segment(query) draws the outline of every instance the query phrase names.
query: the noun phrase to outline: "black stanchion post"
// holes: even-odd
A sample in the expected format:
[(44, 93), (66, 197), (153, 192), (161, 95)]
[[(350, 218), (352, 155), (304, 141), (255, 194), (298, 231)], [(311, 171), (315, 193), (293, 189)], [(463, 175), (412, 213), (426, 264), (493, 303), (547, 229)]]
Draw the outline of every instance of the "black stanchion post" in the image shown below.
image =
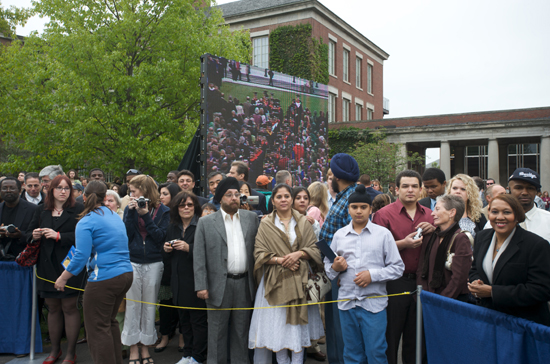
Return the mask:
[(418, 284), (417, 289), (417, 312), (416, 335), (416, 364), (422, 364), (422, 313), (421, 298), (420, 298), (422, 290), (422, 286)]

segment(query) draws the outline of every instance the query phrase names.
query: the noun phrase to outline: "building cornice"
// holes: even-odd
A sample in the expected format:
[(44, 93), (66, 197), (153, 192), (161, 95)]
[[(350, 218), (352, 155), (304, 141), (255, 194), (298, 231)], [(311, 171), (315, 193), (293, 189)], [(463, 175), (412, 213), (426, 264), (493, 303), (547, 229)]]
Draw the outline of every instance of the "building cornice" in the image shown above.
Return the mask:
[(326, 20), (337, 30), (344, 33), (355, 40), (360, 45), (359, 49), (364, 48), (374, 54), (375, 58), (381, 63), (389, 58), (389, 54), (383, 50), (358, 31), (327, 8), (317, 0), (307, 0), (294, 3), (269, 7), (251, 11), (246, 13), (224, 17), (227, 24), (233, 27), (237, 27), (242, 26), (246, 28), (251, 28), (243, 25), (246, 23), (261, 23), (258, 21), (268, 18), (275, 19), (275, 24), (285, 22), (288, 20), (281, 20), (281, 16), (312, 11), (321, 16), (323, 20)]

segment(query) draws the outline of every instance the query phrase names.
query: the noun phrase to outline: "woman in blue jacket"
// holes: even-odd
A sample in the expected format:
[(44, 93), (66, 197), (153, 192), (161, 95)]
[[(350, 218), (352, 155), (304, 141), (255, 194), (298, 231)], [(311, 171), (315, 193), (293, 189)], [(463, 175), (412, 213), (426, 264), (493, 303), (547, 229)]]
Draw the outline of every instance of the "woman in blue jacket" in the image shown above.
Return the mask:
[[(127, 300), (124, 327), (122, 334), (122, 344), (130, 346), (129, 364), (139, 364), (141, 355), (141, 363), (150, 364), (154, 362), (150, 356), (148, 346), (155, 344), (157, 340), (157, 333), (155, 327), (155, 304), (143, 304), (136, 301), (156, 303), (163, 272), (162, 250), (166, 231), (169, 224), (169, 208), (160, 203), (157, 185), (151, 177), (144, 175), (138, 175), (132, 179), (129, 185), (131, 199), (125, 210), (123, 219), (125, 224), (128, 237), (130, 256), (134, 277), (133, 283), (126, 297), (134, 301)], [(141, 342), (141, 353), (138, 346)]]
[(76, 252), (66, 269), (56, 281), (55, 288), (59, 291), (64, 291), (67, 281), (74, 276), (79, 276), (88, 262), (90, 271), (84, 295), (84, 319), (87, 332), (88, 346), (94, 363), (113, 364), (122, 363), (120, 332), (119, 326), (115, 318), (124, 296), (132, 284), (132, 269), (129, 256), (126, 231), (120, 217), (103, 204), (107, 189), (106, 185), (102, 182), (93, 180), (87, 186), (85, 192), (86, 202), (83, 212), (79, 215), (80, 220), (76, 226)]

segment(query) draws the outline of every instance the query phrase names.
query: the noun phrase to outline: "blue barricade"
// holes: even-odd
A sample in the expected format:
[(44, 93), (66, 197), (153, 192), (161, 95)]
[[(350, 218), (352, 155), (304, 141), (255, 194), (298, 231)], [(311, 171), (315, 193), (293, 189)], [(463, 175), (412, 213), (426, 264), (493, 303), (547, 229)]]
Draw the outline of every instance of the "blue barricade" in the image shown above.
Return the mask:
[(478, 363), (489, 364), (550, 364), (550, 328), (539, 324), (485, 308), (465, 303), (428, 292), (422, 291), (421, 296), (428, 361), (431, 364), (463, 363), (468, 364)]
[[(21, 267), (14, 262), (0, 262), (0, 353), (27, 354), (30, 352), (32, 299), (32, 285), (33, 271), (32, 267)], [(37, 315), (35, 352), (42, 352), (42, 344), (41, 333)]]

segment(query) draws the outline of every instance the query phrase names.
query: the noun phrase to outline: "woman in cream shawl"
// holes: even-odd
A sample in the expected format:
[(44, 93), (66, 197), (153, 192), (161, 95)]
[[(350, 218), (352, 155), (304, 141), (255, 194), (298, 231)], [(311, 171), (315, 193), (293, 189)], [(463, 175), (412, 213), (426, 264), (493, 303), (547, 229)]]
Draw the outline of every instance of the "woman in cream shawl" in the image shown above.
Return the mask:
[[(315, 243), (317, 241), (311, 225), (305, 216), (292, 209), (291, 189), (288, 185), (280, 184), (275, 187), (272, 194), (274, 211), (262, 220), (257, 234), (254, 253), (255, 259), (254, 275), (258, 286), (254, 307), (265, 307), (285, 305), (299, 305), (307, 303), (305, 291), (310, 267), (314, 270), (323, 269), (320, 252)], [(311, 346), (311, 340), (319, 339), (324, 333), (318, 306), (303, 306), (260, 309), (254, 310), (249, 333), (249, 348), (255, 350), (254, 364), (271, 363), (271, 351), (276, 352), (278, 364), (303, 362), (303, 348)], [(291, 359), (288, 355), (287, 348), (292, 351)]]

